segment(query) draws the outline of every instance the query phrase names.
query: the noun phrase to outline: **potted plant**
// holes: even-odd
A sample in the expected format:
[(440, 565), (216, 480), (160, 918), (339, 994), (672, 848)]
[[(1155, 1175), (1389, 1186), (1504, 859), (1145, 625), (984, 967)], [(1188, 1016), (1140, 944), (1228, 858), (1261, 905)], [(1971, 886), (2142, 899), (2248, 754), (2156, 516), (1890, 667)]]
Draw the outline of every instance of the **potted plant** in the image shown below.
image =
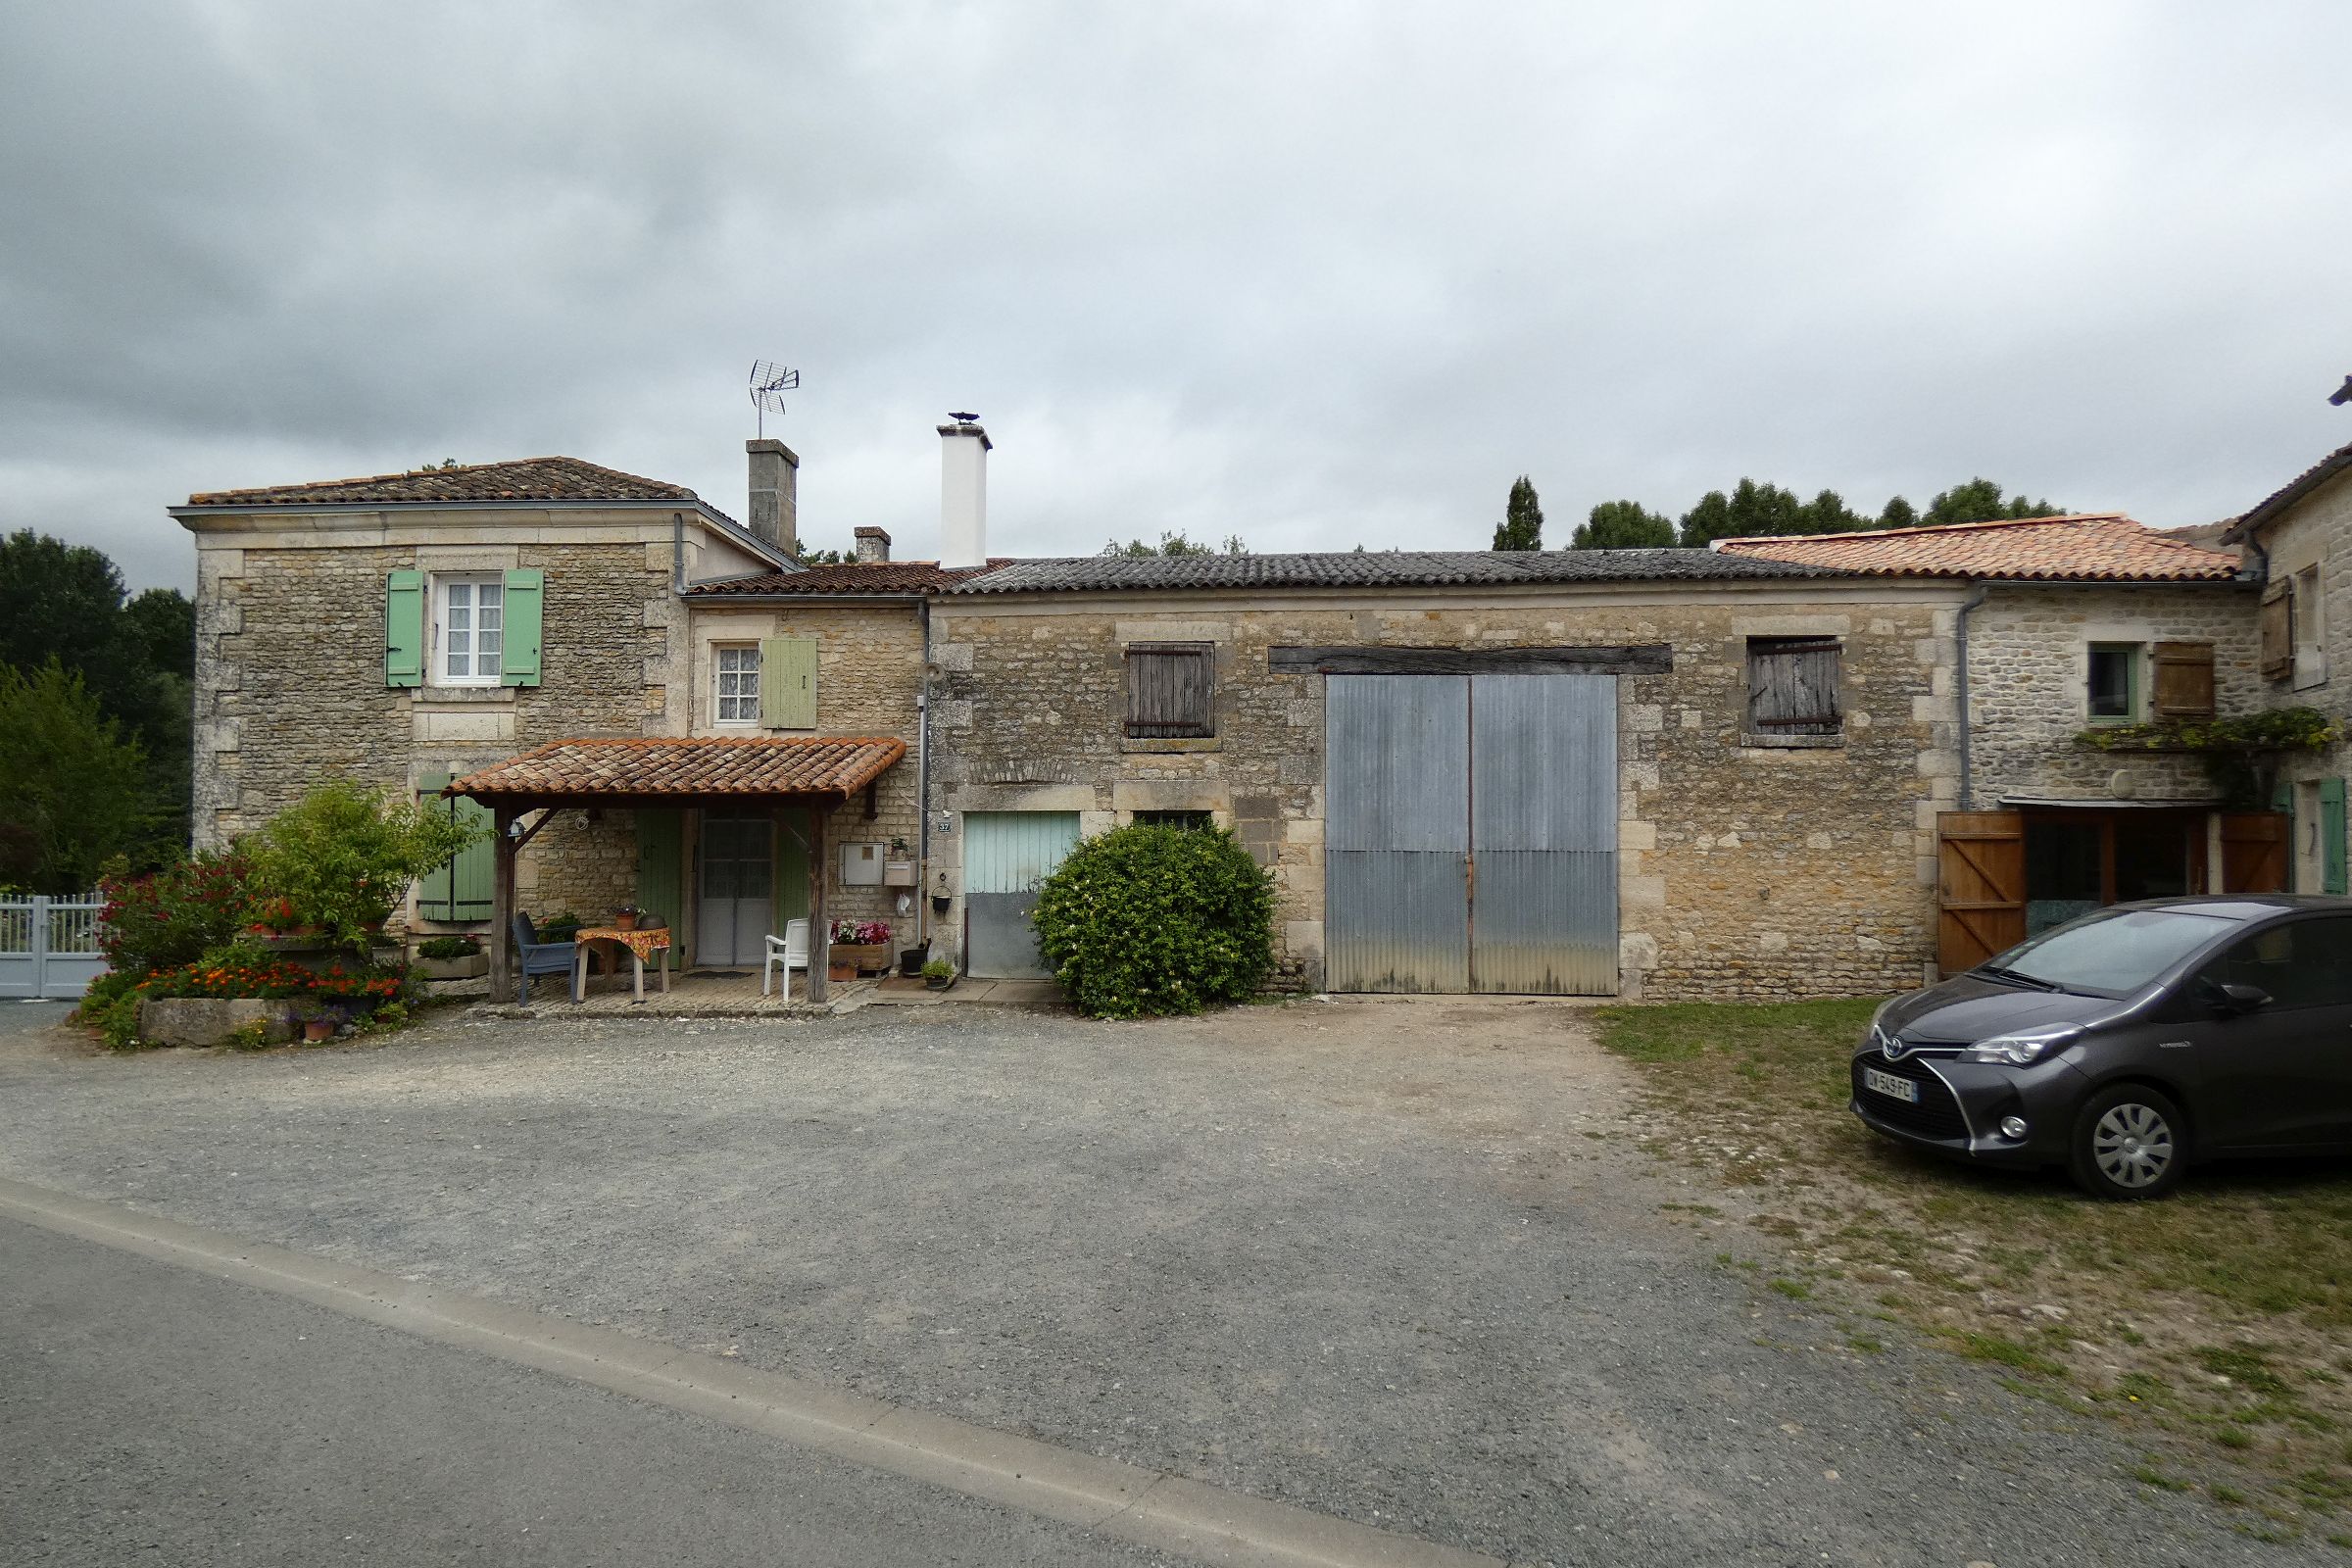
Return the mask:
[(624, 906), (613, 908), (614, 928), (623, 931), (635, 930), (638, 926), (641, 914), (640, 909), (634, 906)]
[(849, 919), (832, 921), (828, 956), (828, 976), (835, 979), (853, 979), (862, 970), (885, 970), (890, 966), (892, 932), (888, 922)]
[(944, 959), (932, 959), (922, 965), (921, 973), (927, 989), (943, 991), (955, 984), (956, 974), (952, 965)]
[(446, 935), (430, 938), (418, 944), (416, 969), (425, 980), (448, 981), (475, 978), (487, 973), (488, 958), (478, 940), (471, 935)]
[(536, 934), (543, 943), (560, 943), (573, 941), (584, 923), (575, 912), (564, 910), (551, 915), (535, 923)]
[(305, 1044), (319, 1044), (333, 1038), (342, 1023), (342, 1016), (338, 1010), (313, 1003), (303, 1003), (292, 1009), (295, 1021), (299, 1024), (301, 1038)]

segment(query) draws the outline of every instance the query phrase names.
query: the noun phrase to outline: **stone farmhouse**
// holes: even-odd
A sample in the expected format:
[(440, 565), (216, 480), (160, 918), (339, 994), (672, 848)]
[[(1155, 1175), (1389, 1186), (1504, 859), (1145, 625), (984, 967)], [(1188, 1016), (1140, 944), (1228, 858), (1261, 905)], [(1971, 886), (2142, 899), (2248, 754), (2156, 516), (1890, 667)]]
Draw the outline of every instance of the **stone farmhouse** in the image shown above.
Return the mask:
[(499, 832), (414, 893), (410, 932), (506, 931), (508, 912), (659, 910), (692, 966), (746, 968), (789, 919), (865, 918), (979, 976), (1038, 973), (1025, 916), (1036, 883), (1079, 838), (1135, 819), (1230, 827), (1275, 878), (1283, 979), (1303, 988), (1729, 998), (1854, 994), (1906, 987), (2084, 907), (2164, 890), (2277, 886), (2282, 817), (2233, 812), (2181, 757), (2098, 753), (2072, 739), (2087, 725), (2261, 707), (2260, 570), (2112, 514), (1820, 539), (1725, 541), (1718, 550), (1023, 559), (987, 554), (987, 431), (966, 418), (943, 425), (942, 560), (894, 563), (884, 531), (859, 527), (855, 564), (804, 565), (797, 531), (797, 457), (775, 440), (750, 442), (748, 525), (681, 488), (560, 458), (197, 496), (172, 511), (199, 545), (198, 839), (215, 843), (254, 826), (318, 776), (347, 773), (484, 817)]

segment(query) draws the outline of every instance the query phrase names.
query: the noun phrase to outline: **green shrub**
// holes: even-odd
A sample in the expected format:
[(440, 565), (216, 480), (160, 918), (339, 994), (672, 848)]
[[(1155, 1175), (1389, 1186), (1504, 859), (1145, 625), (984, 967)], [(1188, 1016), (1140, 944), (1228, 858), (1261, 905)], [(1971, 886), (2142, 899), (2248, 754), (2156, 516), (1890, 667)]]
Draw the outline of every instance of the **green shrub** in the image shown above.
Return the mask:
[(113, 972), (133, 980), (147, 973), (192, 963), (207, 951), (232, 941), (245, 924), (251, 908), (250, 868), (241, 855), (233, 851), (201, 853), (177, 864), (140, 878), (109, 877), (100, 884), (104, 901), (98, 944)]
[(1083, 841), (1043, 884), (1032, 918), (1046, 963), (1073, 1005), (1095, 1016), (1121, 1017), (1199, 1012), (1206, 1005), (1237, 1003), (1255, 993), (1272, 972), (1272, 881), (1229, 832), (1137, 823)]
[(479, 943), (471, 936), (445, 935), (431, 938), (419, 943), (416, 951), (419, 957), (434, 960), (450, 960), (476, 956), (481, 951)]
[(266, 900), (283, 899), (298, 924), (318, 929), (336, 946), (363, 949), (417, 878), (443, 864), (479, 836), (480, 830), (415, 803), (343, 779), (318, 784), (255, 835), (250, 845), (256, 890)]
[(573, 940), (584, 923), (581, 917), (572, 911), (564, 910), (534, 922), (534, 930), (542, 943), (560, 943)]
[(953, 965), (943, 959), (935, 958), (927, 961), (922, 965), (921, 974), (925, 981), (935, 984), (943, 983), (953, 979), (955, 972)]

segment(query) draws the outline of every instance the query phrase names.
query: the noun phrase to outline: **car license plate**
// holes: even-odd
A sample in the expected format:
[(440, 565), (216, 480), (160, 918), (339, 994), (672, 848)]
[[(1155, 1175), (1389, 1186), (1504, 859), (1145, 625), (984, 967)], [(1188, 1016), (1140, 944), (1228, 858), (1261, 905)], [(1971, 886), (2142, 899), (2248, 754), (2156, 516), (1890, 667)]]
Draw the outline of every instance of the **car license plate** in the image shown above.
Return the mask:
[(1910, 1079), (1866, 1066), (1862, 1069), (1865, 1088), (1882, 1095), (1917, 1104), (1920, 1100), (1919, 1084)]

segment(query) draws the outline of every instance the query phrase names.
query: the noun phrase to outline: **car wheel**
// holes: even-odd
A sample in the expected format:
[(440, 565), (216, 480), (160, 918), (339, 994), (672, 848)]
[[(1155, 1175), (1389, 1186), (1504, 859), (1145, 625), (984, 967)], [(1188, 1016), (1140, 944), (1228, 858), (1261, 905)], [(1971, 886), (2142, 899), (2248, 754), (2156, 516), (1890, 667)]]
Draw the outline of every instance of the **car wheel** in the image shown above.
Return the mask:
[(2149, 1200), (2167, 1195), (2180, 1180), (2186, 1165), (2185, 1120), (2175, 1102), (2157, 1090), (2128, 1083), (2092, 1094), (2078, 1112), (2073, 1135), (2071, 1169), (2078, 1184), (2094, 1197), (2114, 1200)]

